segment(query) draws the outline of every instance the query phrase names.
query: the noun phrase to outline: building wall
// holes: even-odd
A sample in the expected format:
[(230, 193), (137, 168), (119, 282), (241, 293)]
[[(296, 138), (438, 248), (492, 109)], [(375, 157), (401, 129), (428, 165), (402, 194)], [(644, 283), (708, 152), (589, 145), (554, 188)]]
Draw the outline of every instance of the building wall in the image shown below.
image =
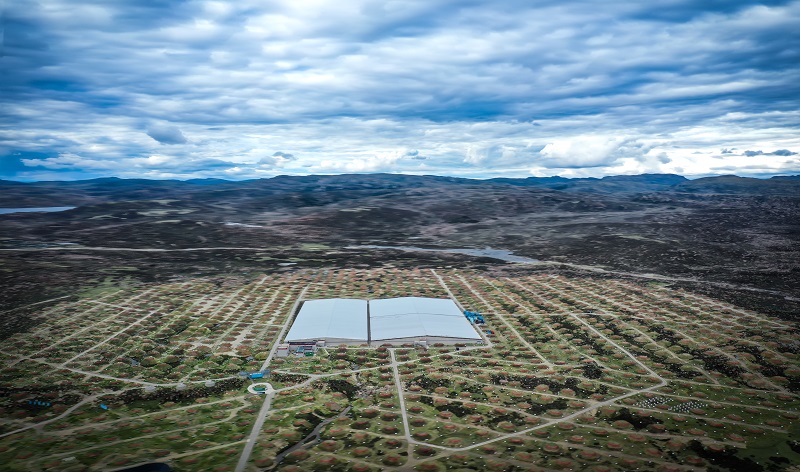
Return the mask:
[(464, 344), (473, 344), (482, 343), (483, 339), (457, 338), (420, 336), (422, 337), (395, 338), (379, 340), (373, 339), (371, 345), (371, 346), (376, 347), (385, 344), (399, 345), (406, 344), (413, 344), (417, 341), (426, 341), (429, 347), (436, 343), (440, 343), (445, 345)]
[(367, 339), (356, 339), (334, 338), (312, 338), (314, 339), (292, 340), (289, 342), (294, 343), (314, 343), (317, 341), (325, 341), (326, 346), (347, 345), (354, 345), (367, 344)]

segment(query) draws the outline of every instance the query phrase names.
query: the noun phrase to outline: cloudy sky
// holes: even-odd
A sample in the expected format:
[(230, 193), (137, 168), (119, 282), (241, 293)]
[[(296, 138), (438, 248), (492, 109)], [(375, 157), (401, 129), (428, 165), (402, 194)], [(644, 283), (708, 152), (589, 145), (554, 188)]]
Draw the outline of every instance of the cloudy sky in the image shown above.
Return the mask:
[(278, 0), (194, 1), (150, 0), (11, 0), (2, 12), (2, 48), (0, 52), (0, 177), (19, 180), (72, 179), (105, 176), (160, 178), (256, 178), (284, 174), (394, 172), (472, 177), (585, 176), (665, 172), (696, 176), (722, 174), (761, 176), (800, 173), (800, 1), (678, 0), (483, 0)]

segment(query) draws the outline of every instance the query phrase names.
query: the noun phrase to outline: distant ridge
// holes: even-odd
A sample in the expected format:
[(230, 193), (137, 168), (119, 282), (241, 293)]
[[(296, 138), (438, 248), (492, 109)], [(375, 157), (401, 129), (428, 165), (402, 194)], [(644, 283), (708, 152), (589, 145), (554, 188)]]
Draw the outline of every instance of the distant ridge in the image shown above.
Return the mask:
[(688, 180), (675, 186), (672, 190), (679, 192), (725, 194), (787, 194), (800, 195), (800, 176), (775, 177), (768, 179), (761, 179), (741, 177), (733, 175), (720, 176), (700, 178), (695, 180)]
[(328, 199), (346, 199), (358, 192), (375, 192), (438, 187), (451, 189), (464, 188), (501, 188), (509, 186), (536, 189), (542, 191), (593, 194), (650, 194), (655, 193), (800, 195), (800, 176), (783, 176), (764, 179), (741, 177), (730, 175), (700, 178), (693, 180), (674, 174), (650, 174), (607, 176), (602, 178), (581, 178), (547, 177), (472, 179), (454, 177), (380, 173), (376, 174), (352, 174), (295, 176), (282, 175), (266, 179), (231, 181), (219, 179), (168, 180), (124, 179), (113, 177), (74, 181), (46, 181), (25, 183), (0, 179), (0, 207), (26, 207), (94, 204), (130, 200), (181, 199), (200, 199), (217, 200), (224, 197), (245, 196), (252, 198), (281, 195), (326, 193)]
[(608, 176), (601, 178), (585, 178), (543, 177), (530, 177), (523, 179), (513, 179), (507, 178), (489, 179), (489, 181), (505, 183), (513, 185), (542, 187), (555, 190), (587, 192), (618, 193), (634, 193), (660, 191), (687, 181), (685, 177), (674, 174), (640, 174), (638, 175), (628, 175)]

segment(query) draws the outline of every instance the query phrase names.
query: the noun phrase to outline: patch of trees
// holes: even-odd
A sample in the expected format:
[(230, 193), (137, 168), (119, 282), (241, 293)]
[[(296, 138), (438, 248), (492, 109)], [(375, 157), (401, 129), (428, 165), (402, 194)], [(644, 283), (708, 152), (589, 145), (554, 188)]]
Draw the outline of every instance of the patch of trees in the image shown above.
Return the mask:
[[(694, 357), (700, 359), (703, 363), (705, 371), (716, 371), (721, 373), (732, 379), (739, 379), (741, 373), (746, 372), (743, 368), (729, 363), (729, 357), (720, 354), (716, 355), (711, 355), (707, 354), (703, 351), (698, 349), (689, 351)], [(768, 374), (771, 375), (780, 375), (782, 374), (782, 370), (778, 369), (781, 373), (781, 374)]]
[(713, 465), (734, 472), (763, 472), (765, 468), (758, 463), (749, 458), (737, 457), (738, 450), (733, 447), (727, 447), (723, 450), (719, 451), (713, 451), (706, 448), (700, 441), (693, 440), (688, 443), (688, 448), (702, 458), (706, 460)]
[(622, 408), (606, 420), (610, 423), (616, 421), (623, 420), (628, 422), (633, 425), (634, 429), (638, 431), (645, 428), (651, 424), (661, 424), (663, 421), (652, 416), (644, 417), (631, 413), (627, 408)]
[[(594, 393), (599, 392), (585, 390), (579, 387), (580, 380), (576, 378), (568, 378), (561, 382), (557, 381), (552, 378), (546, 377), (524, 376), (505, 374), (496, 374), (491, 377), (492, 383), (496, 385), (502, 385), (501, 380), (510, 382), (515, 381), (519, 382), (522, 388), (529, 390), (533, 390), (538, 384), (546, 384), (552, 392), (557, 392), (565, 388), (571, 389), (576, 392), (576, 397), (583, 398), (587, 398)], [(605, 391), (601, 391), (598, 393), (605, 393)]]
[(583, 373), (582, 375), (586, 378), (591, 379), (595, 379), (600, 378), (603, 374), (604, 368), (593, 362), (588, 364), (584, 365), (583, 369)]
[(573, 323), (566, 317), (550, 317), (555, 321), (561, 323), (562, 327), (567, 328), (574, 337), (574, 338), (579, 339), (601, 355), (611, 355), (613, 352), (597, 342), (597, 339), (591, 336), (579, 326)]
[(294, 384), (299, 383), (307, 379), (307, 377), (300, 375), (289, 374), (279, 373), (271, 373), (271, 380), (276, 382), (290, 384)]
[(145, 392), (142, 390), (129, 390), (119, 395), (119, 399), (126, 404), (128, 404), (139, 401), (151, 401), (156, 400), (162, 403), (171, 401), (177, 403), (194, 401), (194, 399), (204, 397), (215, 395), (221, 395), (226, 391), (243, 389), (244, 384), (244, 380), (239, 378), (217, 381), (213, 387), (199, 386), (193, 386), (184, 390), (167, 389), (160, 389), (150, 393)]
[(488, 422), (489, 426), (496, 427), (499, 423), (504, 422), (509, 422), (514, 424), (518, 426), (524, 424), (524, 417), (518, 413), (513, 411), (509, 411), (505, 414), (499, 415), (494, 415)]
[(800, 454), (800, 441), (794, 440), (789, 440), (788, 439), (787, 444), (792, 451), (798, 454)]
[(561, 398), (559, 398), (548, 404), (539, 404), (535, 403), (531, 404), (531, 407), (526, 410), (529, 414), (536, 415), (540, 415), (548, 411), (553, 409), (560, 410), (564, 410), (568, 408), (568, 400)]
[(351, 435), (344, 439), (345, 449), (350, 450), (356, 447), (366, 447), (374, 450), (374, 445), (384, 438), (379, 436), (375, 436), (371, 438), (368, 442), (364, 443), (357, 443), (351, 439)]
[(672, 330), (658, 325), (651, 324), (647, 324), (648, 329), (650, 329), (657, 333), (659, 333), (653, 338), (657, 341), (666, 341), (672, 344), (676, 344), (683, 339)]
[(331, 379), (327, 381), (329, 390), (334, 392), (338, 392), (346, 395), (349, 400), (353, 400), (358, 392), (358, 387), (345, 380), (339, 379)]
[[(438, 411), (442, 412), (446, 411), (452, 413), (457, 417), (461, 418), (467, 415), (472, 414), (472, 411), (464, 408), (461, 403), (455, 402), (451, 402), (450, 404), (438, 406), (436, 408)], [(430, 400), (430, 404), (433, 404), (432, 400), (429, 398), (427, 399)]]
[(755, 361), (762, 367), (761, 373), (766, 376), (783, 376), (784, 374), (783, 369), (766, 361), (762, 355), (763, 350), (756, 346), (748, 345), (743, 346), (739, 346), (738, 351), (747, 353), (753, 356)]
[(417, 385), (426, 390), (431, 391), (438, 387), (444, 387), (451, 388), (451, 381), (445, 378), (435, 379), (430, 378), (425, 375), (421, 375), (412, 379), (409, 383), (409, 385)]

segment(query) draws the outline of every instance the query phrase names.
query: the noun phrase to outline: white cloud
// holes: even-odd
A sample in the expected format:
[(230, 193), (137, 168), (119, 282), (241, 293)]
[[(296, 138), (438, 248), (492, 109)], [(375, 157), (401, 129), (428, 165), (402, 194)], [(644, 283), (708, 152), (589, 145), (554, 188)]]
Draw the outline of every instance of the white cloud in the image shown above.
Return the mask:
[(598, 167), (611, 165), (621, 157), (616, 153), (626, 142), (625, 138), (598, 136), (578, 136), (573, 138), (561, 139), (550, 142), (539, 152), (542, 157), (537, 163), (543, 167), (555, 168)]
[(340, 160), (323, 159), (317, 166), (310, 167), (312, 171), (323, 173), (334, 173), (338, 172), (357, 173), (387, 171), (391, 171), (395, 170), (395, 165), (405, 154), (406, 150), (396, 150), (394, 151), (385, 151), (361, 157), (347, 158)]
[[(11, 126), (0, 130), (0, 152), (31, 151), (56, 156), (31, 168), (94, 170), (122, 176), (128, 166), (157, 175), (265, 175), (279, 169), (284, 173), (392, 171), (469, 175), (518, 175), (520, 169), (549, 173), (594, 174), (648, 170), (704, 172), (719, 166), (720, 149), (800, 152), (797, 76), (799, 67), (792, 47), (800, 14), (800, 0), (769, 6), (754, 2), (627, 2), (622, 0), (530, 3), (513, 0), (485, 2), (355, 0), (343, 3), (330, 0), (292, 1), (97, 2), (85, 0), (19, 1), (9, 8), (5, 19), (4, 78), (0, 107)], [(758, 165), (783, 172), (794, 165), (785, 155), (763, 155)], [(169, 162), (155, 162), (150, 156), (169, 156)], [(272, 153), (277, 149), (291, 150), (292, 157)]]

